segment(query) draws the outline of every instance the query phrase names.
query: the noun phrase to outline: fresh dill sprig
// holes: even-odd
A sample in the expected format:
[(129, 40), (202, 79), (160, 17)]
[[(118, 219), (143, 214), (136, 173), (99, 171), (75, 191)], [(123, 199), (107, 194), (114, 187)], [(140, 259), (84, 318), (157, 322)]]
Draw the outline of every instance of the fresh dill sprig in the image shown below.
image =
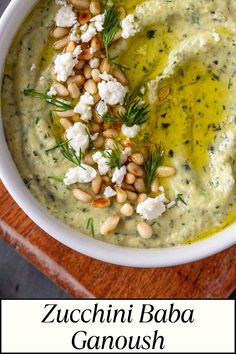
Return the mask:
[(90, 230), (90, 232), (93, 238), (95, 238), (95, 234), (94, 223), (93, 218), (89, 218), (87, 224), (86, 229), (89, 230)]
[(84, 169), (82, 165), (81, 167), (83, 156), (83, 154), (80, 148), (80, 152), (79, 156), (77, 156), (75, 150), (69, 146), (69, 140), (62, 142), (59, 141), (56, 146), (53, 147), (45, 151), (47, 153), (51, 152), (57, 149), (59, 149), (63, 156), (68, 160), (74, 164)]
[(161, 145), (151, 145), (147, 150), (146, 156), (144, 164), (144, 170), (146, 178), (146, 183), (148, 191), (149, 191), (152, 183), (157, 174), (157, 169), (161, 164), (164, 153)]
[(181, 202), (185, 205), (187, 206), (187, 204), (184, 200), (183, 198), (183, 194), (177, 194), (176, 198), (176, 202)]
[(119, 28), (120, 24), (120, 13), (117, 8), (115, 4), (111, 5), (113, 6), (106, 6), (105, 11), (105, 18), (104, 22), (102, 35), (105, 49), (107, 58), (109, 59), (109, 55), (108, 51), (117, 32)]
[(128, 99), (128, 103), (125, 104), (126, 108), (126, 112), (125, 113), (121, 113), (116, 116), (111, 115), (106, 113), (103, 117), (104, 120), (107, 121), (115, 123), (122, 123), (129, 127), (131, 127), (135, 125), (141, 125), (145, 123), (148, 119), (147, 114), (148, 116), (149, 110), (149, 105), (144, 103), (143, 102), (140, 98), (136, 98), (133, 102), (130, 102), (130, 99)]
[(47, 178), (56, 182), (63, 183), (64, 179), (64, 177), (60, 176), (50, 176)]
[(105, 151), (101, 151), (102, 155), (109, 160), (107, 163), (111, 168), (121, 168), (122, 164), (121, 161), (121, 157), (122, 153), (118, 146), (118, 144), (119, 143), (115, 142), (116, 147), (115, 148), (112, 152)]
[(48, 95), (48, 94), (35, 91), (32, 89), (28, 89), (24, 90), (24, 96), (29, 96), (37, 98), (44, 100), (54, 106), (60, 108), (61, 111), (64, 111), (69, 110), (75, 108), (70, 103), (66, 103), (64, 100), (58, 99), (55, 98)]

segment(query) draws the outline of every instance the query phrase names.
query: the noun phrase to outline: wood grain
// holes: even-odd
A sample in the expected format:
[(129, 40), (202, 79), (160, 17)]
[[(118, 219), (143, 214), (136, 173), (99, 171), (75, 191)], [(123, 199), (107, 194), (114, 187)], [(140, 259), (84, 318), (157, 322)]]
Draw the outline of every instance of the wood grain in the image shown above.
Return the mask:
[(127, 298), (131, 297), (136, 298), (227, 298), (236, 286), (236, 246), (208, 259), (182, 266), (159, 269), (138, 269), (116, 266), (97, 261), (73, 251), (52, 238), (32, 222), (16, 204), (0, 182), (0, 236), (16, 249), (19, 253), (31, 262), (69, 294), (78, 298)]

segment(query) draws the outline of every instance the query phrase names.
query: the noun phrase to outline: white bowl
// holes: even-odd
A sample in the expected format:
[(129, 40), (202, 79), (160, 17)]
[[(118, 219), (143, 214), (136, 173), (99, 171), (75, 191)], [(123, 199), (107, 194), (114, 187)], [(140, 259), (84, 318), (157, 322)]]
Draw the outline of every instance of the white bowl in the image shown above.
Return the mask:
[[(30, 218), (44, 230), (56, 239), (71, 248), (88, 256), (107, 262), (124, 266), (141, 267), (164, 267), (182, 264), (194, 261), (210, 256), (231, 246), (236, 244), (236, 222), (222, 231), (206, 239), (194, 243), (190, 245), (169, 248), (155, 249), (133, 249), (116, 246), (92, 239), (67, 226), (49, 214), (47, 212), (30, 193), (22, 181), (7, 146), (3, 129), (2, 121), (0, 118), (0, 177), (8, 190), (18, 204)], [(2, 75), (4, 67), (4, 63), (11, 43), (17, 30), (37, 0), (12, 0), (0, 21), (0, 82), (2, 82)]]

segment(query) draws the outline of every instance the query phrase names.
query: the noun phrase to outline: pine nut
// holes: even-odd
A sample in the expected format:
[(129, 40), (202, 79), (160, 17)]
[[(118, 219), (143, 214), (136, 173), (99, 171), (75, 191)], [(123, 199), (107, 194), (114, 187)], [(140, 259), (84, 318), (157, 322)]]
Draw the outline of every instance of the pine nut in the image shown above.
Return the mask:
[(56, 27), (52, 32), (52, 36), (57, 39), (60, 39), (68, 35), (69, 33), (69, 29), (61, 27)]
[(119, 134), (119, 132), (115, 129), (110, 128), (112, 129), (108, 129), (104, 131), (103, 132), (103, 136), (107, 138), (116, 138)]
[(70, 0), (70, 3), (78, 10), (85, 10), (89, 8), (89, 0)]
[(91, 186), (92, 190), (95, 194), (99, 194), (99, 193), (101, 189), (102, 183), (102, 179), (100, 175), (96, 175), (98, 176), (92, 181)]
[(107, 72), (105, 73), (109, 73), (111, 68), (111, 66), (108, 61), (107, 58), (103, 58), (100, 65), (99, 69), (101, 72), (102, 73)]
[(129, 200), (133, 202), (135, 202), (136, 201), (138, 196), (137, 193), (127, 190), (126, 191), (128, 199)]
[(91, 125), (91, 132), (94, 133), (100, 132), (100, 125), (98, 123), (92, 122)]
[(112, 109), (113, 113), (115, 116), (125, 114), (126, 112), (126, 111), (125, 107), (120, 105), (115, 105), (117, 106), (113, 106)]
[(79, 114), (74, 114), (72, 118), (73, 122), (75, 123), (80, 121), (80, 118)]
[(84, 158), (85, 165), (86, 164), (87, 164), (91, 166), (94, 166), (95, 164), (95, 163), (92, 157), (93, 153), (91, 152), (87, 152)]
[(70, 83), (68, 86), (68, 90), (72, 99), (75, 99), (80, 97), (80, 91), (77, 85), (75, 84), (77, 83)]
[(101, 9), (100, 2), (97, 0), (92, 0), (90, 4), (90, 12), (95, 16), (101, 13)]
[(132, 142), (129, 138), (124, 138), (126, 139), (122, 138), (121, 143), (123, 147), (132, 147), (133, 143)]
[(92, 196), (88, 193), (80, 189), (74, 189), (73, 192), (73, 196), (74, 194), (75, 198), (82, 202), (86, 203), (90, 203), (92, 200)]
[(128, 172), (125, 176), (125, 181), (126, 183), (131, 185), (135, 183), (136, 178), (134, 174), (133, 176), (133, 174)]
[(122, 186), (127, 192), (127, 190), (130, 191), (135, 192), (135, 190), (134, 186), (126, 183), (123, 183)]
[(159, 100), (159, 101), (163, 101), (169, 96), (170, 92), (170, 88), (167, 86), (163, 87), (159, 90), (158, 94)]
[(53, 86), (57, 92), (58, 95), (62, 97), (65, 97), (69, 95), (69, 92), (66, 87), (58, 82), (57, 83), (53, 85)]
[(157, 175), (160, 177), (171, 177), (175, 175), (176, 173), (176, 169), (173, 167), (162, 166), (158, 167), (157, 171)]
[(87, 12), (82, 12), (84, 13), (80, 13), (79, 16), (78, 20), (79, 20), (80, 25), (83, 25), (89, 22), (89, 21), (92, 17), (92, 15), (91, 14)]
[(143, 179), (141, 178), (137, 178), (134, 184), (134, 186), (137, 192), (142, 193), (146, 191), (146, 187)]
[(79, 60), (83, 60), (88, 61), (94, 57), (94, 53), (91, 53), (90, 49), (88, 48), (85, 49), (84, 48), (81, 54), (80, 54), (78, 58)]
[(127, 194), (124, 190), (119, 187), (115, 187), (115, 190), (117, 194), (116, 195), (116, 199), (118, 203), (124, 203), (127, 199)]
[(93, 200), (91, 204), (92, 207), (97, 208), (104, 208), (109, 207), (111, 203), (110, 199), (106, 198), (100, 198)]
[(73, 53), (76, 47), (76, 46), (75, 42), (71, 41), (70, 41), (67, 46), (66, 51), (66, 52)]
[(103, 178), (102, 179), (105, 184), (110, 185), (111, 183), (111, 178), (109, 176), (105, 175), (101, 177)]
[(158, 178), (155, 178), (151, 184), (151, 187), (150, 188), (151, 192), (156, 194), (159, 193), (159, 182)]
[(125, 18), (126, 16), (126, 11), (124, 7), (123, 6), (119, 6), (118, 9), (118, 10), (120, 14), (120, 18), (121, 20)]
[(137, 230), (141, 238), (145, 239), (149, 239), (151, 238), (153, 233), (152, 230), (151, 226), (145, 222), (140, 222), (142, 223), (138, 223), (137, 228)]
[(127, 217), (129, 217), (133, 215), (134, 213), (134, 208), (128, 203), (127, 203), (123, 205), (120, 210), (121, 214), (122, 214)]
[(103, 118), (97, 113), (96, 109), (93, 109), (93, 120), (97, 123), (103, 123)]
[(118, 68), (113, 68), (112, 70), (112, 74), (121, 84), (126, 85), (128, 84), (128, 81), (126, 77), (122, 71)]
[(99, 136), (93, 143), (93, 146), (97, 149), (101, 148), (101, 146), (102, 148), (104, 144), (104, 140), (103, 136)]
[(54, 41), (53, 48), (56, 50), (60, 50), (66, 47), (68, 43), (68, 37), (65, 37), (61, 39), (55, 42)]
[(128, 173), (129, 172), (133, 174), (138, 177), (143, 177), (144, 174), (142, 168), (136, 164), (132, 162), (130, 162), (127, 166)]
[(148, 198), (147, 194), (143, 193), (141, 193), (138, 197), (137, 202), (138, 204), (143, 202)]
[(116, 33), (112, 41), (112, 43), (114, 43), (121, 39), (122, 37), (122, 31), (120, 28)]
[(69, 92), (65, 86), (60, 83), (55, 83), (53, 86), (57, 92), (58, 95), (62, 97), (65, 97), (69, 95)]
[(92, 75), (92, 71), (91, 67), (87, 64), (86, 63), (83, 69), (83, 72), (84, 76), (87, 80), (90, 79), (91, 79)]
[(56, 112), (57, 116), (62, 117), (66, 117), (68, 118), (73, 117), (74, 113), (74, 112), (73, 110), (69, 110), (67, 111), (61, 111), (63, 112), (58, 111)]
[(93, 37), (93, 39), (91, 41), (91, 47), (95, 53), (96, 52), (99, 50), (100, 50), (101, 46), (101, 44), (99, 38), (96, 36), (97, 37)]
[(70, 126), (71, 128), (73, 124), (71, 123), (69, 119), (65, 118), (61, 118), (60, 121), (61, 126), (65, 129), (63, 130), (66, 130), (70, 128)]
[(77, 70), (80, 70), (84, 67), (85, 63), (85, 61), (84, 60), (80, 60), (75, 66), (76, 71)]
[(102, 225), (100, 229), (100, 231), (102, 235), (106, 236), (110, 234), (115, 230), (119, 223), (120, 219), (120, 217), (116, 215), (114, 216), (108, 217)]
[(94, 81), (97, 83), (101, 82), (101, 78), (99, 76), (101, 73), (99, 69), (93, 69), (91, 73), (91, 75)]
[(115, 150), (117, 146), (116, 145), (115, 141), (113, 139), (109, 138), (105, 140), (105, 148), (108, 150)]
[(97, 93), (93, 95), (94, 103), (95, 106), (101, 99), (100, 95)]
[(130, 160), (136, 164), (139, 165), (143, 165), (144, 163), (144, 155), (143, 157), (142, 153), (140, 153), (136, 152), (138, 153), (134, 153), (130, 156)]
[(77, 75), (69, 77), (69, 79), (67, 81), (68, 86), (69, 84), (74, 83), (78, 86), (79, 86), (79, 87), (83, 85), (85, 81), (85, 79), (83, 75)]
[(96, 83), (91, 79), (90, 79), (86, 81), (84, 85), (84, 89), (88, 92), (93, 95), (97, 93), (98, 91)]

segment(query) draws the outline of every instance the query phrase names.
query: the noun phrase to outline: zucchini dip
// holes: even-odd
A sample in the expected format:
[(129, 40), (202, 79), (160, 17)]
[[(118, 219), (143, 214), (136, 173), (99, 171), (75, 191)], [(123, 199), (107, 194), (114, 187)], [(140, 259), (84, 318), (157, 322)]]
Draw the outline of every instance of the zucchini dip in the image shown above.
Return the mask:
[(6, 60), (5, 71), (2, 89), (2, 107), (6, 138), (13, 157), (24, 182), (30, 191), (47, 210), (63, 222), (91, 237), (118, 245), (141, 248), (166, 247), (190, 243), (217, 232), (235, 221), (236, 215), (235, 161), (236, 105), (236, 2), (216, 0), (122, 0), (118, 1), (78, 0), (40, 0), (17, 33)]

